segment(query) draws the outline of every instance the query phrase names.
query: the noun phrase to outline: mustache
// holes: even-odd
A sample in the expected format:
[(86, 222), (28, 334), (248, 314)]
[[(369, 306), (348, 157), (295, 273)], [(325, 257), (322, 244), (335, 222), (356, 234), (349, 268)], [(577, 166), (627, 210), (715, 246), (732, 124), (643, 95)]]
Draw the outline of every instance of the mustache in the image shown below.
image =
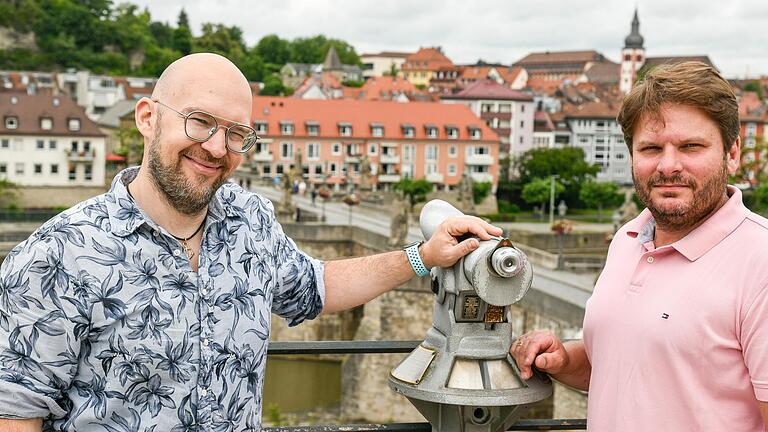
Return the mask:
[(695, 180), (689, 177), (678, 174), (670, 176), (666, 176), (662, 174), (658, 173), (649, 178), (646, 184), (650, 187), (656, 186), (662, 184), (683, 184), (692, 188), (694, 188), (696, 184)]
[(201, 161), (216, 165), (224, 166), (228, 166), (228, 161), (226, 157), (216, 158), (206, 151), (198, 151), (194, 149), (186, 150), (182, 155), (194, 158)]

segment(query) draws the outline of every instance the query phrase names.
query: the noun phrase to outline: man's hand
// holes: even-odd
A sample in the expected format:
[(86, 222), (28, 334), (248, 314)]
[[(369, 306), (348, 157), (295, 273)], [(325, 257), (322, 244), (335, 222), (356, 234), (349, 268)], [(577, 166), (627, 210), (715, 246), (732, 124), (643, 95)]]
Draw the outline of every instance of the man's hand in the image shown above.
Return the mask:
[[(503, 232), (501, 228), (496, 227), (479, 218), (472, 216), (449, 217), (441, 223), (428, 241), (420, 247), (420, 251), (423, 263), (427, 268), (438, 267), (450, 267), (462, 257), (473, 251), (480, 245), (476, 237), (482, 240), (489, 240), (495, 236), (501, 236)], [(459, 242), (456, 238), (468, 234), (475, 236)]]
[(554, 375), (562, 373), (569, 364), (570, 359), (567, 351), (561, 341), (551, 333), (547, 331), (535, 331), (524, 334), (511, 344), (510, 353), (515, 360), (521, 373), (521, 378), (528, 379), (532, 376), (532, 365), (534, 365), (540, 370), (549, 374)]

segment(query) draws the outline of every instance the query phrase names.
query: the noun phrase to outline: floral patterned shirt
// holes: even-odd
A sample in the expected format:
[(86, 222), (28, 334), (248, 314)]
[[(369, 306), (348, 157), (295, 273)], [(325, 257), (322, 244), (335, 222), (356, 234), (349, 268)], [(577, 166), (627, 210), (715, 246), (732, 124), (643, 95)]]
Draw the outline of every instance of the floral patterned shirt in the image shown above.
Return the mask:
[(138, 168), (130, 168), (117, 175), (109, 192), (83, 202), (48, 221), (9, 253), (0, 270), (0, 418), (44, 418), (44, 430), (121, 432), (260, 431), (262, 396), (271, 311), (286, 318), (292, 326), (319, 315), (324, 301), (323, 264), (299, 251), (275, 220), (272, 203), (229, 182), (220, 188), (209, 207), (199, 258), (199, 270), (194, 273), (179, 241), (147, 217), (127, 193), (126, 185), (137, 175)]

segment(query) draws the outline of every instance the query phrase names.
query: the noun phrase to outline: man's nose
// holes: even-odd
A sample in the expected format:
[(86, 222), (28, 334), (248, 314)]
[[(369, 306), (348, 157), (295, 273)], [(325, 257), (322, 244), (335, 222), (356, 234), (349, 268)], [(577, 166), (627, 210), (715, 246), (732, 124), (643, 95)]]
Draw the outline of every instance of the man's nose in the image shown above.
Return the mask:
[(679, 152), (676, 147), (671, 145), (669, 146), (665, 146), (658, 162), (657, 171), (664, 175), (670, 175), (682, 171), (682, 164)]
[(227, 153), (226, 140), (226, 135), (227, 131), (224, 127), (219, 127), (215, 133), (206, 141), (202, 144), (202, 148), (208, 151), (212, 156), (216, 158), (220, 158), (224, 157)]

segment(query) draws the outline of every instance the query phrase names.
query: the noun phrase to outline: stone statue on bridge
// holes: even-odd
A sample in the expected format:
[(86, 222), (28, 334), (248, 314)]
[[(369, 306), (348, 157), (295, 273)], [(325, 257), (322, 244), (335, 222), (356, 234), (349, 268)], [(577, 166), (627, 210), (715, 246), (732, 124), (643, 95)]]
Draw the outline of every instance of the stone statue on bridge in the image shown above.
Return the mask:
[(462, 176), (458, 185), (458, 203), (461, 211), (468, 213), (473, 213), (475, 210), (473, 184), (473, 180), (469, 171), (469, 167), (465, 166)]
[(397, 247), (405, 245), (407, 241), (409, 226), (409, 219), (410, 217), (408, 199), (404, 197), (398, 197), (393, 203), (393, 210), (390, 225), (390, 236), (387, 244), (391, 247)]

